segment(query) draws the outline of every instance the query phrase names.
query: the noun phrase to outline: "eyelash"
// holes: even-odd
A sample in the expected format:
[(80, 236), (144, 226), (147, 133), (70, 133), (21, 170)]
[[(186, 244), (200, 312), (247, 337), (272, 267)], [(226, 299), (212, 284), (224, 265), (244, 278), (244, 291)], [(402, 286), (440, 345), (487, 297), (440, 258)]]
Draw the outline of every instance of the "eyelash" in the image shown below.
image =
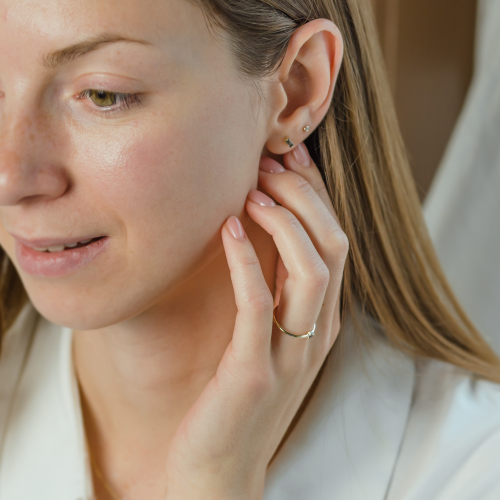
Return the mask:
[[(115, 96), (117, 102), (122, 103), (118, 106), (110, 107), (104, 107), (100, 108), (95, 106), (102, 111), (91, 110), (91, 112), (97, 115), (102, 116), (108, 117), (136, 105), (142, 106), (141, 94), (135, 93), (129, 93), (131, 94), (114, 92), (108, 91), (104, 91)], [(78, 99), (86, 99), (90, 100), (91, 92), (102, 91), (104, 89), (86, 89), (78, 95)]]

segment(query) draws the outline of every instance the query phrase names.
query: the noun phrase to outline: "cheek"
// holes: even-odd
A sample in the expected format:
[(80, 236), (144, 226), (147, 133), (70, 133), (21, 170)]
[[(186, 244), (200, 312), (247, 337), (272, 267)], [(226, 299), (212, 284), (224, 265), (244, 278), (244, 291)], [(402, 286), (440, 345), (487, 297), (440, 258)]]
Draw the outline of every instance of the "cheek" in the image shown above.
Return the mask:
[(167, 115), (158, 111), (146, 127), (139, 123), (118, 129), (111, 139), (104, 134), (84, 140), (74, 158), (85, 158), (86, 167), (80, 168), (80, 183), (86, 185), (85, 192), (92, 192), (104, 209), (113, 213), (126, 229), (127, 247), (133, 251), (162, 247), (163, 259), (166, 251), (169, 258), (181, 259), (186, 249), (200, 249), (217, 234), (223, 222), (230, 214), (239, 214), (243, 208), (246, 195), (255, 183), (260, 148), (247, 139), (253, 134), (252, 124), (238, 117), (244, 114), (234, 106), (242, 103), (237, 102), (225, 112), (213, 102), (210, 107), (192, 105), (191, 109), (175, 110)]

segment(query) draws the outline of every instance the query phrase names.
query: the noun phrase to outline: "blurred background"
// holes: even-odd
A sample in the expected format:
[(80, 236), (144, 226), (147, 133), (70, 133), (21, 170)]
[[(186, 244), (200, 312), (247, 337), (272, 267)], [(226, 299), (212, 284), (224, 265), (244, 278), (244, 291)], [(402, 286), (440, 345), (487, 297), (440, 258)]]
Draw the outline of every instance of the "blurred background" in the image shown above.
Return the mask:
[(449, 140), (461, 110), (471, 82), (474, 62), (477, 10), (477, 0), (372, 0), (376, 16), (384, 54), (402, 131), (410, 157), (412, 167), (421, 198), (425, 198)]
[(430, 233), (445, 273), (460, 302), (477, 328), (500, 355), (500, 49), (500, 0), (372, 0), (382, 46), (399, 120)]

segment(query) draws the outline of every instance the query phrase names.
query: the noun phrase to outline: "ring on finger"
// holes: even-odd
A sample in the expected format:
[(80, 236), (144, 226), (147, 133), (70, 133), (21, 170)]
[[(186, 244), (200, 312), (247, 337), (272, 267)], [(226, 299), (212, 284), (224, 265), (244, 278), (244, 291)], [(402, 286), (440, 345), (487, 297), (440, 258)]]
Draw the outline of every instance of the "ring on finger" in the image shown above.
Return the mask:
[(297, 338), (305, 338), (309, 339), (313, 337), (315, 335), (316, 323), (314, 325), (312, 330), (303, 335), (295, 334), (287, 330), (282, 326), (280, 325), (275, 316), (274, 310), (279, 306), (276, 306), (273, 311), (273, 320), (275, 325), (284, 333), (292, 337)]

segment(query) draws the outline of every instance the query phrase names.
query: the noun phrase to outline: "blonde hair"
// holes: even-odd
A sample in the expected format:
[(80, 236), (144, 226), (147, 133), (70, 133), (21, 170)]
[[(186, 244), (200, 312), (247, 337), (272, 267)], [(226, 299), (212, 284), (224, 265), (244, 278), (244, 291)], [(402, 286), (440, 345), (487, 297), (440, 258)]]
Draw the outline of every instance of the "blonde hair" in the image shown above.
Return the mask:
[(457, 301), (442, 271), (429, 237), (398, 125), (385, 73), (369, 0), (192, 0), (204, 9), (210, 26), (225, 32), (239, 69), (245, 76), (254, 79), (264, 77), (277, 69), (284, 56), (291, 36), (296, 28), (313, 19), (324, 18), (331, 20), (340, 28), (345, 44), (344, 59), (331, 105), (322, 123), (305, 142), (321, 171), (333, 203), (350, 244), (342, 288), (342, 315), (353, 313), (356, 304), (380, 323), (390, 341), (399, 348), (412, 354), (448, 362), (488, 379), (500, 382), (500, 362), (492, 350), (474, 327)]

